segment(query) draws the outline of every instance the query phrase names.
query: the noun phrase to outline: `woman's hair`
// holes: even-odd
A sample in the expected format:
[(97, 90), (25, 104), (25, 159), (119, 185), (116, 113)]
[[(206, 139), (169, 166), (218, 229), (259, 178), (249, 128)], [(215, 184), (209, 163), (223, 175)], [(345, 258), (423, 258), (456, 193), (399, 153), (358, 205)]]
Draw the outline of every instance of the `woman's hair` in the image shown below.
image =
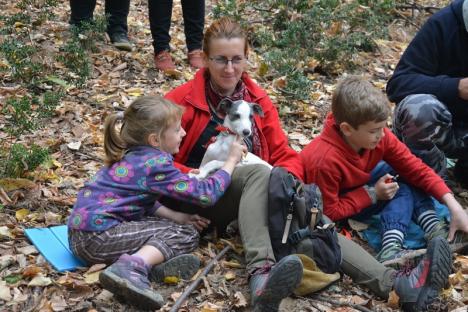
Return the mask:
[[(104, 128), (104, 148), (106, 157), (105, 164), (110, 165), (122, 159), (125, 150), (132, 146), (147, 145), (149, 135), (154, 133), (158, 135), (158, 139), (160, 140), (165, 130), (173, 123), (178, 121), (181, 117), (183, 112), (183, 108), (160, 96), (142, 96), (133, 101), (122, 115), (122, 112), (114, 113), (107, 117)], [(122, 123), (119, 132), (116, 126), (120, 120)]]
[(245, 56), (247, 56), (248, 50), (247, 34), (246, 33), (239, 24), (228, 17), (223, 17), (217, 20), (216, 20), (209, 26), (205, 32), (203, 42), (203, 49), (204, 53), (208, 56), (212, 40), (217, 39), (228, 39), (237, 38), (244, 39), (245, 44), (244, 51)]
[(341, 80), (338, 84), (332, 96), (332, 111), (337, 125), (346, 122), (356, 129), (361, 125), (371, 121), (378, 122), (387, 120), (391, 112), (387, 98), (381, 91), (376, 88), (369, 82), (358, 76), (350, 76)]

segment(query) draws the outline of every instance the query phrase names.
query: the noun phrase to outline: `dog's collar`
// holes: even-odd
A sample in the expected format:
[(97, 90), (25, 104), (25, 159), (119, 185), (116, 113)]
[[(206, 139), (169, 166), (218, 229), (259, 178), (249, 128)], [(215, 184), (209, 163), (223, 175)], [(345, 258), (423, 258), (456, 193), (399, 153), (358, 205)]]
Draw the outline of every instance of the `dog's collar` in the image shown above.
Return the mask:
[(230, 129), (222, 125), (217, 125), (215, 129), (219, 132), (222, 133), (228, 134), (232, 134), (235, 135), (236, 133)]

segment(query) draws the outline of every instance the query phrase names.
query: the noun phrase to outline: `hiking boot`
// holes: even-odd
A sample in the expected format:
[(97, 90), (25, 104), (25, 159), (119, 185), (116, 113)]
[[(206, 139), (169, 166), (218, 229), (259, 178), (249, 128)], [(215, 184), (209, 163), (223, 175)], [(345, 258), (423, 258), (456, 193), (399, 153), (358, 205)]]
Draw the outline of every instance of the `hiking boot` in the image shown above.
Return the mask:
[(149, 277), (151, 281), (158, 282), (163, 282), (165, 277), (171, 276), (175, 276), (181, 279), (187, 280), (191, 278), (198, 270), (200, 266), (200, 262), (199, 258), (194, 255), (190, 254), (183, 254), (170, 259), (163, 263), (155, 266), (151, 269)]
[(109, 34), (110, 39), (112, 43), (117, 49), (127, 51), (132, 51), (132, 46), (126, 33), (122, 32), (116, 32), (118, 33)]
[(299, 257), (294, 255), (290, 255), (282, 259), (272, 267), (259, 268), (253, 274), (250, 279), (251, 302), (252, 302), (253, 311), (258, 312), (271, 312), (278, 311), (281, 300), (293, 293), (294, 289), (299, 285), (302, 278), (303, 270), (302, 263)]
[(390, 243), (390, 247), (383, 249), (376, 255), (376, 259), (380, 262), (385, 262), (387, 261), (396, 259), (401, 257), (409, 253), (410, 251), (403, 249), (402, 245), (398, 242), (394, 242)]
[(394, 288), (399, 297), (401, 306), (403, 311), (425, 311), (430, 304), (436, 299), (440, 291), (447, 283), (452, 264), (452, 257), (449, 245), (446, 240), (440, 237), (437, 237), (429, 242), (427, 251), (423, 258), (415, 268), (407, 274), (399, 274), (395, 279), (394, 284)]
[(103, 288), (111, 292), (117, 297), (123, 298), (128, 303), (143, 309), (154, 310), (161, 308), (164, 304), (164, 301), (161, 295), (152, 290), (148, 277), (148, 269), (143, 260), (137, 257), (124, 254), (117, 261), (102, 272), (99, 276), (99, 280)]
[(174, 70), (176, 67), (169, 52), (165, 50), (164, 50), (154, 55), (155, 68), (162, 71), (170, 70)]
[(188, 53), (188, 58), (189, 64), (193, 67), (197, 69), (201, 68), (204, 66), (203, 57), (203, 52), (201, 49), (197, 49), (189, 52)]
[(449, 231), (449, 226), (446, 222), (441, 220), (435, 225), (429, 233), (425, 234), (425, 238), (427, 242), (428, 242), (435, 238), (436, 237), (441, 237), (445, 239), (447, 239)]

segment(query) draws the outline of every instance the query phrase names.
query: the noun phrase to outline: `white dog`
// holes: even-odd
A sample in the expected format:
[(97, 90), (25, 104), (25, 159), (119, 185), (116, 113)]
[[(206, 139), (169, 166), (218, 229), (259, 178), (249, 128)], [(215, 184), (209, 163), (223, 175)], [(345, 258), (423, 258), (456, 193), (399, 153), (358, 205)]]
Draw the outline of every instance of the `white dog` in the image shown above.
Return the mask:
[[(220, 132), (216, 138), (215, 142), (209, 145), (205, 153), (199, 168), (200, 173), (195, 176), (200, 180), (211, 174), (222, 167), (227, 158), (231, 144), (235, 140), (235, 136), (238, 135), (244, 138), (250, 136), (252, 132), (253, 115), (258, 114), (263, 117), (263, 111), (260, 105), (240, 100), (232, 102), (231, 100), (226, 99), (220, 102), (220, 108), (226, 112), (226, 116), (223, 123), (224, 131)], [(271, 169), (272, 166), (257, 156), (249, 152), (237, 165), (254, 164), (263, 164)]]

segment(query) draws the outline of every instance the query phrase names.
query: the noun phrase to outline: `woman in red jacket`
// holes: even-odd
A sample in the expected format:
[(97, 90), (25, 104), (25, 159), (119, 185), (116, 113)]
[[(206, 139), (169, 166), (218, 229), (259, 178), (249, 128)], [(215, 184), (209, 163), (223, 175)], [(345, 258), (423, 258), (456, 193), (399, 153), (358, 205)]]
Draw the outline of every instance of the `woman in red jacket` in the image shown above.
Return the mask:
[[(223, 123), (225, 112), (218, 108), (221, 99), (242, 100), (260, 105), (264, 113), (264, 117), (254, 116), (252, 135), (244, 140), (248, 150), (274, 166), (282, 166), (299, 178), (303, 179), (303, 171), (301, 161), (297, 153), (288, 146), (287, 138), (282, 130), (277, 110), (265, 92), (246, 74), (248, 46), (245, 33), (239, 25), (228, 18), (222, 18), (213, 23), (206, 31), (203, 46), (205, 68), (197, 72), (194, 79), (168, 93), (165, 97), (186, 108), (181, 123), (187, 134), (181, 144), (179, 153), (175, 155), (175, 161), (180, 164), (180, 169), (187, 172), (193, 168), (198, 168), (211, 138), (218, 134), (217, 126)], [(250, 284), (253, 310), (258, 311), (277, 311), (280, 301), (290, 294), (300, 282), (302, 275), (302, 264), (297, 256), (289, 256), (276, 263), (271, 245), (268, 229), (267, 216), (269, 169), (262, 165), (247, 165), (236, 168), (232, 176), (232, 183), (221, 200), (211, 209), (201, 209), (196, 211), (212, 220), (218, 228), (223, 228), (231, 221), (238, 217), (240, 234), (244, 245), (247, 269), (251, 275)]]

